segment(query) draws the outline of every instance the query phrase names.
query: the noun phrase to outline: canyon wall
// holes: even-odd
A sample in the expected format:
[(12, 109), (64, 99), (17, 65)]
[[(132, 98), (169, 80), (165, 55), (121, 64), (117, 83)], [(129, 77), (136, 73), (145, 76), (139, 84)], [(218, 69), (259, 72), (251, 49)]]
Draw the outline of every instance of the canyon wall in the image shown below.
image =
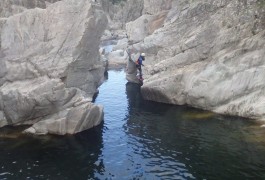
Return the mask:
[(145, 52), (147, 56), (144, 69), (144, 84), (142, 87), (142, 94), (145, 99), (159, 102), (182, 105), (186, 104), (191, 106), (224, 114), (239, 116), (257, 119), (265, 119), (265, 90), (265, 10), (265, 2), (262, 0), (235, 0), (231, 1), (225, 0), (217, 0), (195, 1), (190, 0), (170, 1), (157, 0), (159, 1), (145, 0), (142, 16), (126, 24), (126, 32), (128, 36), (128, 41), (133, 43), (130, 48), (137, 52)]
[(88, 0), (64, 0), (60, 1), (50, 0), (49, 1), (39, 0), (30, 1), (26, 0), (14, 1), (5, 0), (1, 1), (0, 18), (0, 34), (1, 38), (0, 45), (0, 126), (10, 125), (33, 124), (26, 132), (40, 134), (73, 134), (87, 129), (99, 124), (103, 117), (103, 107), (91, 103), (93, 96), (97, 91), (98, 87), (103, 80), (104, 68), (98, 53), (100, 38), (107, 25), (107, 19), (100, 6)]

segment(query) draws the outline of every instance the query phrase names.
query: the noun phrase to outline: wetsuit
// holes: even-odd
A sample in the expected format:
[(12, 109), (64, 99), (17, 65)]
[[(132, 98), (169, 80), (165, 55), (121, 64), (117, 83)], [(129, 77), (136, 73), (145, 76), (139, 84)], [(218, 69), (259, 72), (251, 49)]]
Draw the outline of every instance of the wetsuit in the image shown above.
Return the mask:
[(144, 59), (144, 57), (140, 56), (137, 61), (137, 65), (136, 66), (139, 71), (140, 75), (140, 81), (142, 78), (142, 71), (141, 66), (143, 65), (142, 62)]

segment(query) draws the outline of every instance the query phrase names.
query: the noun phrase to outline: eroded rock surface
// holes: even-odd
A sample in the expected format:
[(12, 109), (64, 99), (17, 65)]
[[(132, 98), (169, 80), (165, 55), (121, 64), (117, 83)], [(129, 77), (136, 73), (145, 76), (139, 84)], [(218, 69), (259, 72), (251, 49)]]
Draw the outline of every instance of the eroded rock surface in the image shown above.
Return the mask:
[(40, 8), (44, 9), (50, 4), (61, 0), (1, 0), (0, 3), (0, 17), (8, 17), (22, 12), (28, 9)]
[(35, 124), (26, 132), (42, 134), (50, 133), (55, 134), (73, 134), (87, 129), (99, 124), (101, 122), (103, 115), (102, 107), (91, 103), (92, 98), (103, 78), (104, 68), (99, 56), (98, 49), (101, 35), (107, 24), (107, 19), (100, 7), (91, 3), (89, 0), (63, 0), (58, 2), (37, 0), (28, 2), (30, 1), (1, 1), (1, 3), (7, 2), (6, 6), (19, 6), (24, 10), (18, 13), (9, 12), (1, 13), (0, 26), (1, 35), (0, 64), (0, 125)]
[(185, 1), (172, 1), (171, 9), (168, 13), (163, 23), (162, 27), (157, 29), (149, 36), (139, 43), (139, 46), (149, 54), (149, 62), (150, 66), (145, 68), (145, 80), (142, 89), (143, 96), (145, 99), (174, 104), (187, 104), (196, 107), (224, 114), (234, 115), (258, 119), (265, 119), (265, 93), (264, 89), (265, 71), (265, 9), (264, 4), (257, 0), (235, 1), (208, 0), (206, 1), (195, 1), (191, 2)]
[(133, 21), (126, 23), (125, 30), (127, 37), (129, 48), (134, 50), (134, 52), (146, 52), (147, 56), (144, 69), (144, 85), (142, 88), (142, 94), (145, 99), (166, 103), (183, 105), (186, 104), (199, 108), (209, 110), (220, 113), (258, 119), (265, 119), (265, 95), (264, 91), (265, 69), (265, 6), (264, 1), (260, 0), (231, 1), (225, 0), (190, 1), (182, 0), (178, 1), (152, 0), (143, 0), (141, 16)]

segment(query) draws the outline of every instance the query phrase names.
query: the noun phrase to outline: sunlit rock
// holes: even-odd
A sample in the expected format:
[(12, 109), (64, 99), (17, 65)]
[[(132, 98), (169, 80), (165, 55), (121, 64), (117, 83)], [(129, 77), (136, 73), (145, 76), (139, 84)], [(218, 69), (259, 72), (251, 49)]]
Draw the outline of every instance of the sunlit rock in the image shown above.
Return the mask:
[(107, 19), (100, 7), (96, 5), (92, 5), (89, 0), (63, 0), (58, 2), (50, 1), (51, 3), (39, 5), (43, 1), (36, 1), (28, 6), (21, 1), (23, 9), (20, 13), (12, 14), (6, 18), (0, 18), (1, 41), (0, 58), (0, 125), (25, 124), (32, 124), (37, 123), (32, 127), (40, 134), (50, 133), (57, 134), (73, 134), (92, 127), (99, 124), (103, 116), (102, 107), (91, 103), (93, 96), (103, 79), (104, 69), (103, 63), (100, 60), (99, 49), (100, 38), (107, 24)]
[(216, 1), (208, 0), (203, 2), (197, 1), (192, 2), (180, 1), (172, 1), (172, 7), (163, 23), (163, 27), (157, 30), (152, 34), (148, 36), (141, 42), (144, 50), (148, 53), (147, 62), (150, 65), (144, 67), (145, 75), (144, 85), (142, 88), (143, 98), (150, 100), (173, 104), (187, 104), (196, 107), (213, 111), (220, 113), (240, 116), (258, 119), (265, 119), (265, 95), (264, 91), (265, 85), (265, 71), (264, 66), (265, 48), (265, 22), (265, 10), (262, 4), (257, 1), (252, 1), (245, 4), (240, 1)]
[[(191, 2), (182, 0), (178, 1), (150, 0), (143, 0), (142, 15), (126, 24), (126, 30), (128, 37), (128, 45), (137, 52), (145, 52), (147, 56), (144, 69), (144, 84), (142, 88), (142, 94), (145, 99), (166, 103), (183, 105), (186, 104), (199, 108), (209, 110), (220, 113), (258, 119), (265, 119), (265, 112), (264, 108), (265, 104), (264, 84), (265, 76), (264, 72), (265, 40), (264, 36), (265, 32), (265, 14), (264, 3), (257, 0), (245, 2), (239, 1), (218, 0), (196, 1)], [(133, 81), (135, 74), (130, 71), (134, 68), (131, 62), (127, 69), (127, 77), (128, 81)]]
[(109, 69), (120, 67), (121, 67), (125, 66), (127, 61), (128, 57), (127, 53), (123, 50), (115, 50), (117, 51), (113, 51), (108, 54), (107, 57), (109, 63), (108, 66), (109, 64)]

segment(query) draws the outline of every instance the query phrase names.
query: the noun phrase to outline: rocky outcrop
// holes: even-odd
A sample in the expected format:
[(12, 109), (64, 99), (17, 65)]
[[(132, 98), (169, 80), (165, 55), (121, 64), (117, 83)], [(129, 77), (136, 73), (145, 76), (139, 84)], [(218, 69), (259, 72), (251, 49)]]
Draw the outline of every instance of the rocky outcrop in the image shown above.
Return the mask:
[[(40, 134), (52, 133), (53, 134), (73, 134), (87, 129), (97, 125), (101, 122), (103, 115), (103, 107), (91, 103), (92, 97), (103, 79), (104, 68), (99, 56), (98, 49), (101, 35), (107, 24), (107, 19), (100, 7), (91, 3), (89, 0), (64, 0), (54, 3), (56, 1), (45, 2), (41, 0), (30, 1), (16, 1), (23, 11), (0, 19), (1, 44), (0, 57), (0, 126), (8, 125), (35, 124), (25, 132)], [(0, 1), (3, 3), (8, 1)]]
[(108, 17), (109, 23), (109, 28), (107, 29), (112, 30), (113, 33), (116, 30), (120, 30), (124, 28), (126, 23), (134, 20), (141, 16), (142, 14), (143, 9), (144, 5), (144, 1), (140, 0), (117, 0), (113, 1), (107, 0), (99, 0), (101, 5), (103, 8)]
[(140, 77), (138, 76), (140, 75), (136, 67), (136, 63), (135, 63), (134, 59), (138, 59), (136, 58), (139, 57), (139, 54), (131, 54), (131, 52), (127, 52), (129, 53), (128, 57), (129, 56), (127, 61), (126, 68), (126, 78), (128, 82), (133, 83), (139, 84), (142, 85), (142, 81), (139, 80)]
[(194, 107), (213, 111), (219, 113), (239, 116), (257, 119), (265, 119), (264, 83), (265, 77), (264, 71), (265, 43), (265, 9), (264, 2), (260, 0), (230, 1), (226, 0), (188, 1), (183, 1), (145, 0), (143, 9), (142, 16), (126, 24), (126, 32), (128, 36), (128, 40), (133, 44), (130, 48), (137, 52), (146, 52), (147, 56), (144, 69), (144, 84), (142, 87), (142, 94), (145, 99), (166, 103), (183, 105), (187, 104)]
[(49, 3), (53, 3), (61, 0), (1, 0), (0, 3), (0, 17), (8, 17), (13, 15), (16, 14), (20, 13), (28, 9), (40, 8), (45, 9)]
[(141, 41), (147, 36), (151, 35), (154, 31), (162, 26), (167, 14), (167, 12), (162, 12), (156, 15), (144, 15), (132, 22), (127, 23), (126, 26), (126, 31), (128, 36), (128, 40), (133, 44), (137, 43)]
[(146, 76), (142, 90), (143, 95), (145, 99), (174, 104), (187, 104), (196, 107), (213, 111), (219, 113), (258, 119), (265, 119), (265, 95), (264, 90), (265, 86), (264, 82), (265, 78), (264, 64), (265, 50), (265, 8), (261, 1), (218, 1), (208, 0), (203, 2), (196, 1), (192, 2), (182, 1), (172, 2), (172, 8), (168, 13), (162, 27), (143, 40), (141, 46), (149, 55), (149, 62), (150, 66), (145, 69)]

